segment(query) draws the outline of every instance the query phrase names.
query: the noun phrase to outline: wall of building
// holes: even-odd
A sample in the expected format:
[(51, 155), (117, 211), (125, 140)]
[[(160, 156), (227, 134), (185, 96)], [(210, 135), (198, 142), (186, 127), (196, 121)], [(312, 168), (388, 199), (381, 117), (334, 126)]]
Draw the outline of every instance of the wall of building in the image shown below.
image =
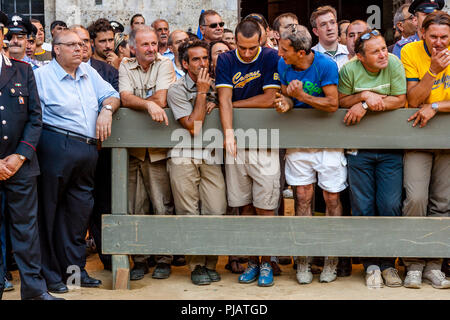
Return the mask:
[(103, 0), (101, 5), (95, 5), (95, 0), (46, 0), (45, 4), (46, 10), (46, 23), (47, 27), (54, 19), (66, 21), (67, 25), (78, 24), (87, 25), (93, 21), (101, 17), (121, 22), (124, 26), (128, 26), (131, 17), (136, 13), (141, 13), (145, 17), (147, 24), (158, 18), (163, 18), (168, 20), (171, 30), (179, 29), (188, 30), (189, 26), (196, 34), (198, 26), (198, 19), (202, 9), (206, 10), (213, 9), (220, 13), (227, 27), (233, 29), (236, 25), (238, 18), (238, 0)]

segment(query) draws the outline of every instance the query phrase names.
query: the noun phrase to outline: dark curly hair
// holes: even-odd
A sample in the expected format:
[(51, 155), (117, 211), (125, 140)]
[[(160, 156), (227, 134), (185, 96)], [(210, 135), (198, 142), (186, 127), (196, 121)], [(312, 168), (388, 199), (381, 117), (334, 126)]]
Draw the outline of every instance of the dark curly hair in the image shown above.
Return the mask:
[(94, 22), (89, 25), (88, 30), (91, 39), (94, 40), (99, 32), (103, 32), (112, 31), (114, 34), (114, 30), (113, 28), (108, 20), (104, 18), (100, 18)]
[(190, 41), (192, 40), (187, 40), (180, 45), (178, 49), (179, 55), (179, 61), (182, 67), (184, 72), (188, 71), (183, 67), (183, 61), (189, 62), (189, 59), (188, 50), (192, 48), (199, 47), (205, 48), (207, 51), (209, 57), (209, 47), (208, 43), (202, 40), (198, 40)]

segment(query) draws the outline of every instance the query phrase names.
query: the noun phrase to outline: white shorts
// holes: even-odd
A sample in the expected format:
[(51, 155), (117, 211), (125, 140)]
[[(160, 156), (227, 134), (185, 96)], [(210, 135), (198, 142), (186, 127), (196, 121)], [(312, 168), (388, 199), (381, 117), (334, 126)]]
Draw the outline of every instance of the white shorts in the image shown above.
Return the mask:
[(285, 174), (287, 183), (292, 186), (302, 186), (312, 184), (317, 182), (316, 176), (318, 175), (318, 185), (324, 190), (328, 192), (335, 193), (340, 192), (347, 187), (347, 162), (344, 154), (343, 149), (287, 149), (285, 169)]

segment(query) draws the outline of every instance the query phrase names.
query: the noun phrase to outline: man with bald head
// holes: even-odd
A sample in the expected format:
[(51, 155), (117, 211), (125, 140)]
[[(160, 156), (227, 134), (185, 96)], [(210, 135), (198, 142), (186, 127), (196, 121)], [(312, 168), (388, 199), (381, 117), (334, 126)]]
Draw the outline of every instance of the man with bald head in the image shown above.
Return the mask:
[(189, 39), (189, 37), (187, 33), (181, 30), (175, 30), (170, 34), (168, 43), (169, 47), (169, 49), (173, 52), (174, 56), (172, 60), (177, 79), (178, 79), (184, 76), (185, 74), (181, 65), (181, 63), (179, 60), (179, 56), (178, 49), (183, 42)]
[[(119, 67), (119, 88), (122, 106), (143, 112), (142, 117), (146, 113), (161, 126), (168, 125), (168, 119), (164, 110), (167, 106), (167, 92), (170, 85), (176, 79), (172, 61), (158, 52), (158, 40), (156, 32), (148, 26), (144, 26), (138, 29), (132, 30), (129, 37), (130, 50), (136, 56), (132, 58), (124, 58)], [(168, 149), (142, 148), (131, 148), (129, 152), (129, 207), (130, 214), (150, 214), (150, 201), (153, 206), (153, 213), (162, 215), (167, 214), (173, 214), (174, 208), (170, 186), (170, 182), (166, 167)], [(152, 276), (153, 278), (162, 279), (169, 278), (172, 256), (156, 256), (157, 264)], [(134, 266), (130, 274), (130, 280), (141, 280), (148, 271), (147, 256), (134, 256)]]
[(94, 176), (98, 156), (97, 145), (99, 140), (104, 141), (111, 133), (112, 114), (120, 106), (119, 93), (90, 66), (82, 61), (85, 44), (74, 31), (64, 30), (56, 35), (52, 43), (52, 54), (54, 58), (51, 62), (35, 71), (36, 81), (43, 113), (43, 128), (37, 150), (41, 171), (39, 183), (41, 213), (39, 222), (42, 256), (42, 272), (50, 292), (65, 293), (68, 289), (64, 282), (73, 271), (73, 266), (78, 273), (80, 287), (97, 287), (101, 285), (101, 281), (90, 277), (84, 268), (86, 262), (85, 237), (94, 202), (93, 198)]

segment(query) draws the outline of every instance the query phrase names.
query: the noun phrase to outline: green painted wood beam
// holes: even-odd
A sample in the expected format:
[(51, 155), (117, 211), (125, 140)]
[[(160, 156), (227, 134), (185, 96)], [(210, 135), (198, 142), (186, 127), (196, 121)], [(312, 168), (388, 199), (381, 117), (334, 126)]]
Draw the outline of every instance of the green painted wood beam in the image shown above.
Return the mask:
[[(441, 113), (431, 120), (425, 128), (414, 128), (406, 120), (418, 109), (403, 109), (379, 113), (369, 112), (362, 120), (360, 124), (353, 126), (346, 126), (343, 121), (347, 109), (340, 109), (333, 114), (311, 109), (292, 110), (284, 114), (279, 114), (273, 109), (234, 109), (234, 123), (235, 129), (241, 129), (249, 134), (253, 131), (258, 135), (267, 136), (267, 143), (259, 139), (260, 147), (271, 146), (271, 134), (279, 134), (279, 148), (309, 147), (314, 148), (361, 148), (376, 149), (380, 148), (391, 149), (450, 149), (450, 114)], [(175, 147), (181, 140), (184, 144), (178, 146), (187, 146), (193, 144), (188, 134), (174, 118), (170, 109), (165, 109), (169, 119), (169, 126), (154, 122), (147, 113), (122, 108), (113, 116), (112, 133), (110, 138), (103, 143), (103, 147), (118, 147), (122, 148), (133, 147)], [(216, 107), (208, 117), (203, 127), (203, 139), (199, 139), (201, 145), (206, 146), (211, 143), (207, 135), (214, 135), (221, 131), (219, 111)], [(244, 145), (238, 140), (238, 147), (249, 147), (248, 139)], [(216, 146), (223, 147), (222, 142), (218, 140)], [(258, 129), (264, 129), (268, 130), (266, 134)]]
[(394, 217), (249, 217), (217, 216), (181, 216), (103, 215), (102, 233), (103, 253), (114, 254), (171, 254), (206, 255), (326, 256), (391, 257), (450, 257), (450, 218)]

